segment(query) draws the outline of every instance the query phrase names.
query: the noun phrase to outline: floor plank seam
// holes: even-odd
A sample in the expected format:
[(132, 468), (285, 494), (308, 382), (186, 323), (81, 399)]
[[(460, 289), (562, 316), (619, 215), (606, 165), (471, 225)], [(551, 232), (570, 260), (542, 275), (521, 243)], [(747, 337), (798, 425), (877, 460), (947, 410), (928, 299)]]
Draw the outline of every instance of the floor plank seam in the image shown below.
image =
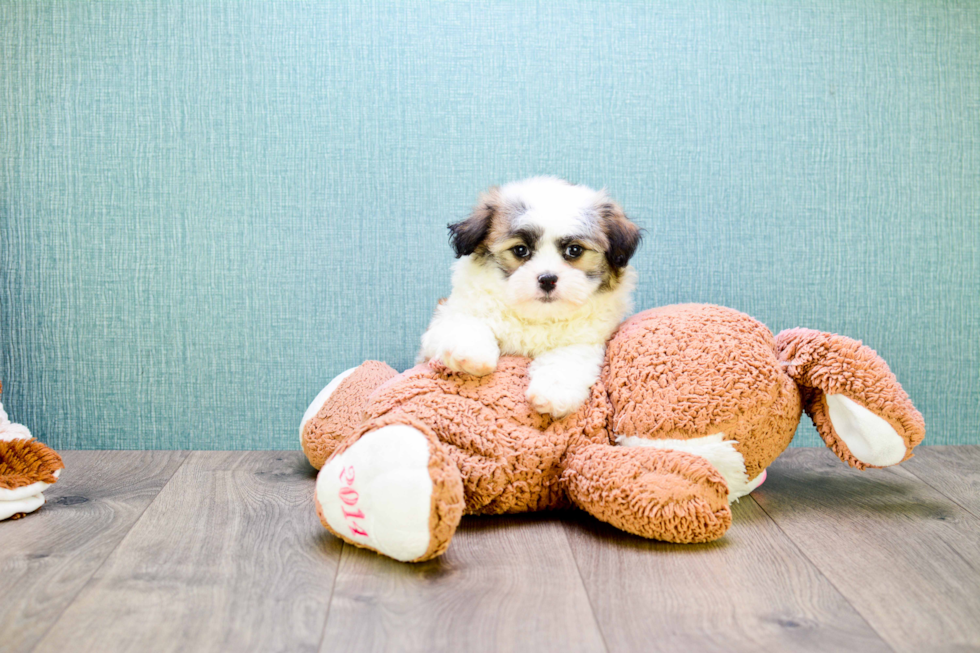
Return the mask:
[(579, 577), (582, 589), (587, 599), (595, 626), (598, 632), (605, 651), (609, 653), (610, 649), (606, 640), (606, 637), (595, 609), (592, 597), (589, 593), (583, 577), (579, 563), (570, 542), (567, 530), (567, 524), (561, 523), (561, 529), (569, 552), (575, 564), (578, 577)]
[(340, 553), (337, 558), (337, 561), (328, 599), (327, 608), (323, 626), (321, 631), (321, 635), (318, 642), (317, 651), (323, 650), (323, 641), (326, 635), (329, 622), (329, 616), (332, 610), (332, 606), (334, 598), (334, 594), (341, 565), (345, 554), (349, 546), (347, 543), (342, 541), (341, 543), (342, 547)]
[(124, 536), (119, 539), (115, 546), (110, 549), (78, 590), (58, 613), (57, 617), (52, 621), (44, 636), (40, 637), (30, 650), (34, 653), (49, 633), (53, 631), (60, 622), (68, 610), (83, 593), (107, 562), (129, 536), (148, 510), (150, 506), (154, 504), (164, 490), (191, 456), (192, 451), (184, 451), (184, 456), (165, 483), (161, 485), (155, 496), (143, 509), (138, 516), (132, 523)]
[(813, 558), (783, 529), (778, 522), (755, 497), (750, 495), (742, 499), (748, 498), (752, 500), (761, 510), (787, 540), (812, 566), (828, 583), (837, 593), (844, 602), (851, 607), (855, 614), (867, 625), (870, 630), (876, 634), (881, 642), (890, 650), (897, 653), (896, 649), (887, 641), (882, 633), (870, 623), (866, 617), (834, 582), (824, 572)]
[(980, 520), (980, 513), (974, 512), (974, 510), (957, 500), (957, 498), (944, 491), (940, 488), (933, 485), (929, 481), (918, 474), (912, 469), (907, 468), (904, 470), (921, 482), (934, 490), (955, 504), (976, 519)]

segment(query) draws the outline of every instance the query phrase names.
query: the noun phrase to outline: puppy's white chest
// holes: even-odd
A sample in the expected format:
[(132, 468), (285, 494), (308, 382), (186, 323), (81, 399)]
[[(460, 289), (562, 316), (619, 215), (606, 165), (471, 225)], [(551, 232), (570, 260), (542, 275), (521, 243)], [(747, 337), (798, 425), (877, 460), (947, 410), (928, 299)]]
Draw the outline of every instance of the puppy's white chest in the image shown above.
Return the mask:
[(495, 319), (491, 318), (489, 325), (497, 338), (501, 354), (506, 354), (536, 357), (548, 351), (562, 347), (581, 344), (599, 344), (605, 341), (607, 328), (587, 320), (556, 321), (545, 323), (534, 323), (503, 314)]

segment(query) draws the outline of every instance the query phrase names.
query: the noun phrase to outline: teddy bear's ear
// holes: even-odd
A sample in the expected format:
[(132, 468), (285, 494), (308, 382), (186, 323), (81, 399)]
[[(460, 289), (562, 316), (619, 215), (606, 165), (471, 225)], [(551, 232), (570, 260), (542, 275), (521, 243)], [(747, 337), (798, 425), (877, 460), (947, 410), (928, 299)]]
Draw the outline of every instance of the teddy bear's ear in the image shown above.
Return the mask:
[(615, 202), (605, 198), (597, 207), (608, 242), (605, 255), (608, 262), (614, 269), (620, 269), (626, 266), (634, 254), (642, 238), (641, 230), (627, 218), (622, 208)]
[(472, 254), (487, 237), (499, 208), (498, 199), (494, 188), (490, 191), (481, 195), (479, 202), (469, 217), (461, 222), (448, 225), (450, 233), (450, 242), (455, 252), (456, 258)]

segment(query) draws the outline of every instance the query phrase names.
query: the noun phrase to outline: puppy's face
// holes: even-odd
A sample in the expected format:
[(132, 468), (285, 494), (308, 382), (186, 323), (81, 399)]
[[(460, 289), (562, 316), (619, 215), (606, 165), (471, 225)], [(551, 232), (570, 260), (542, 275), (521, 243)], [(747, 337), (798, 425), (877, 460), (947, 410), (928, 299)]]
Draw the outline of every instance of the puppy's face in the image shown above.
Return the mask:
[(641, 239), (639, 229), (627, 219), (621, 208), (602, 192), (551, 178), (539, 177), (495, 188), (483, 194), (474, 212), (467, 220), (450, 226), (451, 238), (457, 257), (472, 255), (475, 262), (496, 270), (504, 287), (503, 298), (520, 312), (530, 315), (556, 315), (566, 308), (583, 305), (594, 294), (616, 291), (623, 272)]

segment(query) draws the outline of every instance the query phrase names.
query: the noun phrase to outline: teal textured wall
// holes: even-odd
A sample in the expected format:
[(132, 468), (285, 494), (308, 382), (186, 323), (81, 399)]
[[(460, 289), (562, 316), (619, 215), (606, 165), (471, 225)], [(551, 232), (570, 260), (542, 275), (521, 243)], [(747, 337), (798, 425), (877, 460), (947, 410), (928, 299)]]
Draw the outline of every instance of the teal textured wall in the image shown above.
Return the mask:
[[(638, 308), (684, 301), (716, 302), (748, 312), (776, 330), (802, 325), (860, 338), (884, 355), (926, 418), (930, 443), (980, 443), (980, 2), (847, 1), (814, 3), (713, 1), (397, 3), (346, 2), (0, 2), (0, 377), (6, 409), (58, 448), (295, 448), (297, 423), (308, 401), (332, 375), (369, 357), (408, 367), (435, 302), (450, 290), (445, 223), (465, 216), (479, 189), (540, 172), (606, 188), (648, 232), (635, 263), (640, 273)], [(817, 444), (812, 427), (805, 426), (795, 443)]]

